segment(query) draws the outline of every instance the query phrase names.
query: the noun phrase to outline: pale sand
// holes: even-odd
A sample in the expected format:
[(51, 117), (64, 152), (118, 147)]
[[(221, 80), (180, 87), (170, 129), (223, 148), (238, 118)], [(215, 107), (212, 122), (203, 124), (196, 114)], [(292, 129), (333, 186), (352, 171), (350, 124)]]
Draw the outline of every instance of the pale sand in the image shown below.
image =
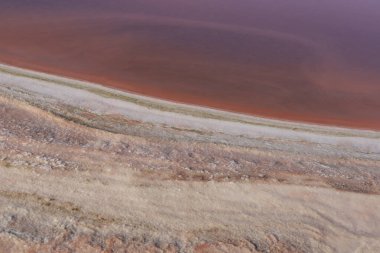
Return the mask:
[[(264, 119), (164, 101), (113, 90), (101, 86), (1, 65), (0, 80), (0, 202), (0, 252), (67, 252), (59, 249), (68, 249), (79, 252), (123, 252), (129, 246), (129, 252), (171, 252), (238, 252), (380, 252), (380, 136), (380, 132), (320, 126)], [(121, 239), (119, 247), (108, 243), (108, 238), (115, 237)]]

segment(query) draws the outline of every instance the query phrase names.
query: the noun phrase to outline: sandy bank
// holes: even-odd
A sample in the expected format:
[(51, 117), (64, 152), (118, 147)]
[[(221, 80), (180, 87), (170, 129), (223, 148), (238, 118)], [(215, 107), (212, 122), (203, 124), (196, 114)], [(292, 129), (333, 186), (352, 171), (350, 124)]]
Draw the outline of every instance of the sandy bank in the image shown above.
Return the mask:
[(198, 253), (221, 252), (379, 252), (380, 162), (379, 132), (320, 126), (265, 119), (169, 102), (110, 89), (102, 86), (1, 65), (0, 74), (0, 252), (102, 252), (194, 252)]

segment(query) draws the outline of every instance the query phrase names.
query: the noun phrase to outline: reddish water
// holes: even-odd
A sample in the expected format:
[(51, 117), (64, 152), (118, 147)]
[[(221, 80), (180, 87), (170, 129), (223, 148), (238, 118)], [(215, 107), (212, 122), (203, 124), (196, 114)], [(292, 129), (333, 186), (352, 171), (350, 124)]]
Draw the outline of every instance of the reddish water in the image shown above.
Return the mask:
[(315, 1), (293, 0), (282, 1), (274, 0), (136, 0), (132, 1), (70, 0), (61, 1), (41, 0), (0, 0), (0, 61), (10, 64), (96, 82), (123, 89), (148, 95), (187, 103), (203, 105), (267, 117), (364, 128), (380, 129), (380, 2), (376, 0), (321, 0)]

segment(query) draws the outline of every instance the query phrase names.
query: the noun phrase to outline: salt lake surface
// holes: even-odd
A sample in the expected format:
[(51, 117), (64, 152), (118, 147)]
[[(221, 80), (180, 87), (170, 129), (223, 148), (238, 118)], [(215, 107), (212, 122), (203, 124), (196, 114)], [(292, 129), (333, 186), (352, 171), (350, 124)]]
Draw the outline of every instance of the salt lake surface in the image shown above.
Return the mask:
[(0, 62), (28, 68), (95, 82), (146, 95), (187, 103), (201, 105), (272, 118), (363, 128), (380, 129), (380, 2), (376, 0), (322, 0), (314, 1), (292, 0), (283, 1), (273, 0), (132, 0), (128, 1), (74, 0), (57, 1), (45, 0), (0, 0)]

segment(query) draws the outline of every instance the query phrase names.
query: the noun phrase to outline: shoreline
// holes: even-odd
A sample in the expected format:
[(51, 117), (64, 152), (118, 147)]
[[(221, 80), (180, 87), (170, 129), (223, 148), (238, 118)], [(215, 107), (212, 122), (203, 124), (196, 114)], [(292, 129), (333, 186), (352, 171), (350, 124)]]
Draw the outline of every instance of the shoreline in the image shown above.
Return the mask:
[[(342, 148), (349, 147), (361, 152), (380, 153), (380, 132), (374, 131), (344, 128), (299, 123), (268, 119), (228, 112), (196, 106), (176, 103), (117, 90), (97, 84), (22, 69), (0, 64), (0, 88), (5, 92), (10, 89), (19, 89), (17, 96), (22, 96), (31, 103), (38, 104), (46, 110), (50, 110), (57, 104), (78, 108), (100, 115), (118, 115), (127, 119), (148, 124), (172, 128), (195, 133), (207, 133), (214, 135), (228, 136), (228, 142), (235, 143), (241, 143), (246, 139), (250, 140), (257, 139), (276, 139), (297, 142), (306, 142), (337, 146)], [(215, 137), (215, 141), (219, 141), (219, 137)], [(52, 101), (47, 103), (47, 99)]]
[[(148, 101), (160, 105), (167, 105), (173, 108), (174, 107), (179, 108), (179, 112), (184, 109), (184, 112), (188, 112), (192, 110), (196, 111), (209, 112), (211, 117), (217, 115), (216, 118), (226, 120), (236, 120), (244, 123), (268, 126), (282, 127), (284, 128), (305, 130), (309, 129), (343, 132), (347, 131), (361, 133), (380, 133), (380, 129), (371, 129), (350, 127), (335, 125), (321, 124), (304, 121), (297, 121), (260, 116), (225, 110), (216, 108), (193, 104), (182, 103), (174, 100), (164, 99), (128, 91), (98, 83), (91, 82), (70, 77), (57, 75), (10, 65), (2, 63), (0, 63), (0, 72), (27, 77), (28, 78), (40, 80), (73, 87), (74, 85), (83, 86), (89, 86), (89, 90), (92, 87), (112, 93), (134, 99)], [(163, 111), (168, 110), (174, 110), (169, 108), (164, 108)], [(84, 87), (80, 87), (80, 89), (87, 89)]]
[(380, 132), (380, 127), (372, 127), (367, 124), (356, 123), (339, 120), (307, 118), (293, 115), (281, 116), (270, 116), (270, 113), (266, 114), (265, 112), (256, 114), (254, 113), (244, 112), (236, 110), (230, 110), (226, 108), (209, 106), (204, 103), (196, 104), (181, 101), (168, 98), (168, 96), (161, 95), (155, 96), (149, 94), (150, 92), (142, 92), (130, 90), (129, 88), (121, 88), (122, 85), (116, 82), (110, 82), (107, 84), (100, 82), (85, 80), (85, 77), (75, 77), (76, 73), (67, 73), (64, 71), (57, 71), (44, 67), (33, 68), (30, 64), (23, 64), (13, 63), (11, 64), (0, 62), (0, 68), (12, 68), (10, 69), (25, 71), (39, 75), (43, 74), (49, 78), (60, 78), (85, 84), (95, 84), (111, 90), (123, 92), (130, 95), (139, 96), (146, 99), (148, 98), (163, 102), (167, 102), (176, 105), (192, 107), (200, 109), (201, 108), (214, 111), (242, 116), (249, 117), (271, 121), (289, 123), (294, 125), (298, 124), (300, 125), (326, 127), (342, 129), (349, 129)]

